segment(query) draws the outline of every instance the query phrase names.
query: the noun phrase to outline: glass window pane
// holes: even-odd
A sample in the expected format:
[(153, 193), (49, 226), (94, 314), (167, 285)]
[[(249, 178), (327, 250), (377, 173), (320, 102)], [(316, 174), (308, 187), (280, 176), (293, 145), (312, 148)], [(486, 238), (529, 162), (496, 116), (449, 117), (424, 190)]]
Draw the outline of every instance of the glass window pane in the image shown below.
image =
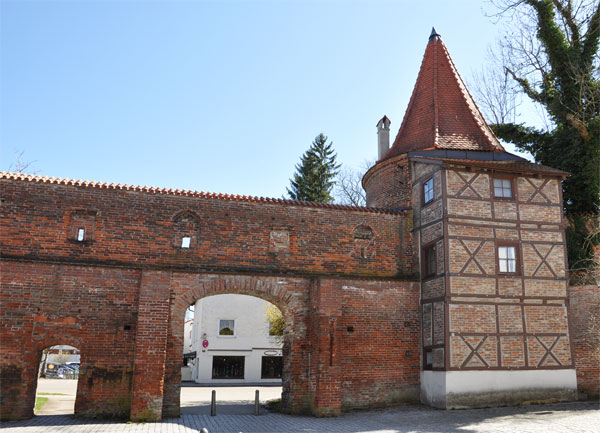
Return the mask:
[(509, 260), (508, 263), (508, 272), (516, 272), (516, 261), (514, 260)]
[(516, 257), (515, 254), (515, 247), (506, 247), (507, 255), (508, 258), (513, 259)]
[(220, 320), (219, 329), (219, 335), (234, 335), (234, 320)]
[(501, 259), (499, 262), (499, 271), (502, 272), (507, 272), (507, 263), (505, 259)]
[(500, 259), (506, 259), (507, 257), (507, 247), (498, 247), (498, 254)]

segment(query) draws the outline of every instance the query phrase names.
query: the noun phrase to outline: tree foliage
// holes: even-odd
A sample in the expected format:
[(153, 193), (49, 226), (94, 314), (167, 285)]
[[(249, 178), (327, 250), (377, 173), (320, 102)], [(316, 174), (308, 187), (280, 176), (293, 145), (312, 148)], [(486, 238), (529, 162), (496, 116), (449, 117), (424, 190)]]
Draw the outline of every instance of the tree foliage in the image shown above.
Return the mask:
[(551, 123), (546, 130), (510, 121), (501, 113), (491, 118), (501, 122), (491, 125), (498, 137), (513, 144), (519, 149), (531, 153), (536, 162), (569, 172), (570, 176), (563, 182), (563, 194), (565, 209), (570, 225), (567, 231), (569, 259), (571, 265), (587, 260), (593, 253), (593, 246), (598, 244), (600, 237), (596, 236), (589, 243), (589, 226), (586, 222), (588, 216), (597, 214), (600, 204), (600, 57), (598, 53), (600, 37), (600, 2), (596, 0), (496, 0), (492, 2), (500, 9), (498, 16), (505, 21), (506, 35), (500, 42), (502, 69), (519, 91), (536, 104), (544, 109)]
[(336, 156), (331, 142), (327, 143), (327, 137), (321, 133), (315, 139), (308, 150), (304, 153), (299, 164), (296, 165), (296, 171), (293, 177), (290, 181), (291, 185), (291, 189), (287, 189), (288, 194), (291, 199), (303, 201), (322, 202), (328, 203), (333, 201), (331, 194), (340, 165), (336, 163)]
[(285, 326), (284, 318), (281, 311), (275, 305), (271, 304), (266, 304), (266, 318), (269, 325), (269, 335), (275, 339), (279, 344), (283, 343), (284, 326)]

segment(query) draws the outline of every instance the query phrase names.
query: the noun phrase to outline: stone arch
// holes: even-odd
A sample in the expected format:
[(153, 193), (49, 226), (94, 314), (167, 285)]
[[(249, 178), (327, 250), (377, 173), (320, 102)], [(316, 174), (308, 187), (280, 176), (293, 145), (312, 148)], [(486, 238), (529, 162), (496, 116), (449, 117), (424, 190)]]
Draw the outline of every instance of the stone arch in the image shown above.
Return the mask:
[[(240, 294), (258, 297), (274, 304), (281, 310), (286, 322), (283, 347), (284, 361), (283, 396), (284, 406), (299, 398), (302, 391), (298, 392), (298, 396), (290, 396), (292, 371), (301, 371), (300, 364), (307, 362), (302, 358), (303, 354), (299, 347), (305, 347), (306, 330), (305, 315), (306, 311), (305, 304), (306, 281), (292, 281), (276, 277), (258, 276), (190, 274), (186, 273), (172, 273), (170, 282), (171, 290), (169, 329), (168, 329), (162, 417), (180, 416), (180, 392), (181, 372), (180, 368), (183, 345), (183, 327), (185, 312), (189, 305), (204, 297), (223, 294)], [(306, 383), (299, 377), (294, 377), (294, 391), (305, 387)], [(289, 288), (296, 285), (295, 289)]]

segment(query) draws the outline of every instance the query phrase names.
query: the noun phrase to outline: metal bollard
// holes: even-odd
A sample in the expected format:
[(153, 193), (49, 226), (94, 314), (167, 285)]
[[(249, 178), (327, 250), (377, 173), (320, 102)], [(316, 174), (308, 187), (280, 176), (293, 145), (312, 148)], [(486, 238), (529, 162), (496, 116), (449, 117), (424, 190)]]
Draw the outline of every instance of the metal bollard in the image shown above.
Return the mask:
[(216, 416), (216, 390), (212, 390), (211, 401), (211, 408), (210, 415), (212, 416)]
[(255, 400), (254, 411), (254, 415), (256, 416), (260, 415), (260, 407), (259, 394), (259, 390), (256, 390), (255, 393)]

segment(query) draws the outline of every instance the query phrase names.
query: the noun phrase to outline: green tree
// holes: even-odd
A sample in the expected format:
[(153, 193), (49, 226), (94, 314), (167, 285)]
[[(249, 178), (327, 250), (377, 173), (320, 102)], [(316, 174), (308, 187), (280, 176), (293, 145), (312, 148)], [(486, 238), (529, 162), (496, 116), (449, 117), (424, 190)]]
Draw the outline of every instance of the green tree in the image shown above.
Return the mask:
[(600, 60), (598, 52), (600, 37), (600, 2), (587, 0), (494, 0), (494, 4), (500, 9), (499, 17), (506, 20), (506, 33), (499, 45), (503, 69), (518, 90), (546, 112), (549, 122), (548, 127), (544, 129), (508, 121), (502, 113), (489, 117), (503, 120), (491, 126), (499, 138), (512, 143), (521, 150), (530, 152), (537, 162), (569, 172), (570, 176), (563, 182), (563, 194), (565, 210), (570, 223), (567, 232), (569, 262), (572, 270), (589, 259), (600, 239), (597, 235), (589, 243), (590, 235), (594, 231), (592, 215), (597, 214), (600, 204)]
[(279, 344), (283, 343), (284, 328), (285, 324), (284, 318), (282, 312), (275, 305), (271, 304), (266, 304), (266, 318), (269, 325), (269, 335), (275, 339)]
[(287, 189), (288, 194), (291, 199), (303, 201), (322, 202), (328, 203), (333, 201), (331, 192), (335, 184), (335, 179), (340, 165), (336, 164), (336, 156), (331, 142), (327, 143), (328, 138), (321, 133), (315, 139), (308, 150), (304, 153), (299, 164), (296, 165), (296, 171), (292, 179), (290, 179), (291, 187)]

